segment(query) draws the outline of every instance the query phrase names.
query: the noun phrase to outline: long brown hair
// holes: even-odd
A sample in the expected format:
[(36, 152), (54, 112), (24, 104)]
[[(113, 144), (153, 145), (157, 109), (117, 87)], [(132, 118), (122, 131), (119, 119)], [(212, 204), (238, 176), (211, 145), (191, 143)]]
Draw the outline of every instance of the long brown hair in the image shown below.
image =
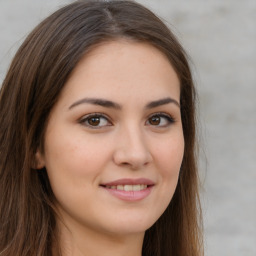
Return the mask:
[(52, 255), (52, 245), (58, 242), (55, 233), (55, 216), (53, 200), (54, 196), (50, 187), (46, 169), (35, 170), (35, 153), (38, 148), (43, 149), (44, 134), (50, 112), (56, 102), (67, 80), (81, 58), (89, 51), (100, 43), (121, 38), (150, 43), (166, 55), (179, 77), (181, 86), (180, 103), (185, 145), (185, 150), (178, 183), (174, 196), (165, 212), (150, 229), (146, 231), (143, 247), (142, 256), (179, 256), (203, 256), (202, 244), (201, 221), (198, 188), (198, 176), (196, 162), (195, 117), (195, 91), (190, 70), (185, 52), (175, 37), (163, 22), (150, 11), (144, 7), (132, 1), (78, 1), (60, 9), (40, 23), (30, 34), (20, 48), (14, 58), (2, 86), (0, 94), (0, 256)]

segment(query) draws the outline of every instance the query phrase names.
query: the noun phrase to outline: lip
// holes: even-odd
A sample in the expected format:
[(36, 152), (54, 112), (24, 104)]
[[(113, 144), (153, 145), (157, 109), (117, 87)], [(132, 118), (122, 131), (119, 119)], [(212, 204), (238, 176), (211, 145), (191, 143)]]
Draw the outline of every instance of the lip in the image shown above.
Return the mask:
[(152, 180), (144, 178), (132, 179), (126, 178), (124, 179), (120, 179), (113, 181), (101, 184), (101, 186), (109, 186), (126, 185), (136, 185), (141, 184), (150, 186), (154, 185), (154, 182)]
[[(120, 179), (102, 184), (99, 186), (101, 187), (111, 195), (121, 200), (126, 201), (134, 202), (142, 200), (149, 196), (155, 183), (151, 180), (143, 178), (138, 178), (140, 179)], [(147, 187), (146, 188), (139, 191), (130, 191), (120, 190), (113, 188), (109, 188), (112, 186), (117, 186), (120, 185), (147, 185)]]

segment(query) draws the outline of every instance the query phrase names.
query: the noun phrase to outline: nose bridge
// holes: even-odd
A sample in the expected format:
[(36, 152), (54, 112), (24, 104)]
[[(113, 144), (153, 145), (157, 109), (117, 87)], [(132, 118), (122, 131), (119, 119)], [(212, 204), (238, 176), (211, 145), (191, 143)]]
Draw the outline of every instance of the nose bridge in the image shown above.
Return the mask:
[(142, 153), (142, 152), (146, 151), (146, 144), (145, 140), (144, 135), (140, 127), (135, 125), (129, 125), (131, 126), (127, 126), (123, 135), (124, 137), (127, 136), (127, 139), (126, 144), (127, 150), (131, 150), (133, 152), (137, 152), (137, 151)]
[(127, 165), (134, 169), (139, 168), (147, 164), (151, 161), (151, 156), (144, 133), (142, 127), (134, 123), (130, 123), (123, 126), (119, 131), (115, 154), (114, 153), (114, 158), (115, 162), (119, 165)]

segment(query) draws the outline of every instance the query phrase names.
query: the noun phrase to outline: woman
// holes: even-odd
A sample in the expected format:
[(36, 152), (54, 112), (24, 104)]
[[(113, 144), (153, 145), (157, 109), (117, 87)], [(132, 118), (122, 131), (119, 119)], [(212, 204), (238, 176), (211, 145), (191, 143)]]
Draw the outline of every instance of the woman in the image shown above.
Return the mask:
[(184, 51), (174, 36), (158, 17), (142, 6), (132, 1), (78, 1), (59, 10), (47, 18), (32, 31), (16, 54), (1, 88), (0, 101), (0, 183), (1, 202), (0, 209), (0, 255), (157, 255), (184, 255), (195, 256), (202, 255), (198, 185), (195, 151), (195, 93), (191, 75)]

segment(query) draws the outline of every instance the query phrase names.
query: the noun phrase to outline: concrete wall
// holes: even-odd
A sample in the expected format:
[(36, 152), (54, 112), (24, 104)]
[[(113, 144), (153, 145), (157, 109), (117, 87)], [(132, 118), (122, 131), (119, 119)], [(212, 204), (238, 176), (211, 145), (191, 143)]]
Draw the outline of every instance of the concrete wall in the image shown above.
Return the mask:
[[(205, 222), (206, 256), (256, 256), (256, 250), (256, 0), (211, 0), (207, 1), (199, 0), (184, 1), (178, 0), (139, 0), (153, 10), (167, 21), (187, 50), (193, 61), (192, 65), (199, 93), (202, 142), (202, 147), (206, 157), (202, 156), (201, 170), (204, 184), (204, 190), (202, 190)], [(0, 0), (0, 82), (3, 78), (14, 53), (28, 32), (41, 20), (51, 12), (69, 1), (53, 0)]]

